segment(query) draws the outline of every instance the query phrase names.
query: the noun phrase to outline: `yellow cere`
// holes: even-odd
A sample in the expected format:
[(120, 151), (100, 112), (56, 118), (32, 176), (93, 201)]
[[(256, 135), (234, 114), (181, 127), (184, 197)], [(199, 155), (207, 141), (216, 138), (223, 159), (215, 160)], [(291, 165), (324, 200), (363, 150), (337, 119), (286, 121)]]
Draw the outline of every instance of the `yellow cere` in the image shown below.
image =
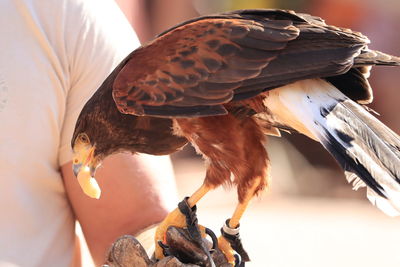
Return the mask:
[(86, 195), (90, 196), (88, 197), (99, 199), (101, 194), (101, 190), (97, 182), (94, 178), (90, 176), (90, 171), (89, 167), (85, 167), (80, 171), (77, 177), (78, 182), (80, 186)]

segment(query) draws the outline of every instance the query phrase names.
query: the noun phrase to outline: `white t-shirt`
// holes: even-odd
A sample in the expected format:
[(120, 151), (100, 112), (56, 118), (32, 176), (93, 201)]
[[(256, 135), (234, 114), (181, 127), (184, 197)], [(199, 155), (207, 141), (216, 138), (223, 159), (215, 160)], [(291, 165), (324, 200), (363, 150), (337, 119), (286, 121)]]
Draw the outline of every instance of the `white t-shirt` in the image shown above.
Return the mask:
[(0, 266), (54, 266), (61, 267), (70, 265), (72, 258), (74, 242), (74, 217), (66, 197), (60, 172), (60, 166), (71, 160), (70, 140), (76, 119), (83, 105), (117, 64), (139, 44), (134, 32), (113, 0), (1, 0), (0, 5), (0, 190)]

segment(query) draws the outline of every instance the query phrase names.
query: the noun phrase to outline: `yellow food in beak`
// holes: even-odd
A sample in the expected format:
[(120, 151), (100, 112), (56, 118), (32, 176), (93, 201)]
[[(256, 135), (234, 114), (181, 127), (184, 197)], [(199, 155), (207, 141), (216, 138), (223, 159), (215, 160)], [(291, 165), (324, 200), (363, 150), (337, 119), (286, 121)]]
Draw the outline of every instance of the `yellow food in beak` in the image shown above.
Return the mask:
[(74, 152), (73, 163), (73, 172), (77, 179), (80, 186), (85, 194), (89, 197), (99, 199), (101, 194), (101, 190), (97, 182), (93, 176), (97, 167), (97, 161), (94, 156), (95, 147), (89, 144), (89, 139), (86, 134), (81, 134), (77, 139), (73, 147)]
[(77, 176), (77, 179), (80, 186), (86, 195), (92, 198), (94, 198), (99, 199), (101, 194), (101, 190), (95, 178), (91, 177), (90, 171), (90, 167), (85, 167), (80, 170), (80, 171)]

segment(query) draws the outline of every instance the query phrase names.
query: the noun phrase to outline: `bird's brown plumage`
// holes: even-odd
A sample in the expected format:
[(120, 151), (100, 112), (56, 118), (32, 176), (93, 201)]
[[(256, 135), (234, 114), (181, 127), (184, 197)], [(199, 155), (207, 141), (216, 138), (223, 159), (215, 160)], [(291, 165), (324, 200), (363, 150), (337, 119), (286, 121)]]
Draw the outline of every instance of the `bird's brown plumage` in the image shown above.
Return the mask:
[(267, 123), (251, 115), (269, 112), (262, 100), (268, 96), (268, 90), (300, 80), (312, 78), (325, 78), (350, 98), (365, 103), (371, 101), (372, 93), (364, 74), (366, 65), (400, 65), (397, 58), (367, 49), (369, 40), (361, 34), (350, 30), (327, 25), (319, 18), (308, 15), (279, 10), (242, 10), (229, 13), (197, 18), (178, 25), (165, 32), (152, 42), (134, 51), (114, 70), (87, 104), (79, 117), (72, 144), (80, 132), (87, 132), (96, 148), (95, 154), (101, 157), (123, 150), (154, 154), (167, 154), (175, 151), (190, 141), (209, 161), (206, 183), (216, 186), (225, 182), (230, 183), (230, 173), (235, 174), (233, 182), (239, 186), (239, 199), (243, 199), (243, 188), (259, 176), (263, 177), (260, 188), (266, 184), (267, 170), (267, 155), (263, 148), (264, 141), (263, 132), (277, 133), (276, 127), (286, 128), (291, 126)]
[(179, 129), (176, 134), (186, 137), (206, 159), (208, 163), (206, 176), (204, 181), (207, 186), (214, 188), (222, 184), (231, 183), (231, 173), (233, 176), (233, 183), (237, 186), (238, 196), (240, 202), (244, 199), (247, 189), (252, 183), (255, 178), (262, 178), (255, 193), (266, 187), (268, 175), (268, 157), (264, 146), (265, 138), (261, 128), (254, 119), (249, 117), (243, 118), (238, 118), (231, 114), (226, 115), (194, 118), (186, 118), (175, 119)]
[[(230, 173), (234, 174), (234, 183), (238, 185), (239, 199), (243, 200), (245, 189), (255, 178), (263, 177), (259, 188), (263, 188), (267, 180), (267, 155), (263, 148), (264, 139), (262, 135), (263, 129), (251, 115), (266, 111), (262, 103), (263, 96), (255, 97), (265, 91), (295, 81), (310, 78), (330, 77), (332, 83), (340, 83), (350, 77), (343, 88), (355, 100), (368, 101), (371, 97), (368, 82), (358, 69), (349, 70), (353, 66), (355, 57), (362, 52), (369, 40), (359, 33), (327, 25), (320, 18), (277, 10), (248, 10), (213, 16), (208, 16), (187, 22), (166, 32), (149, 44), (133, 52), (116, 76), (113, 85), (113, 97), (119, 110), (123, 113), (136, 115), (175, 118), (175, 134), (187, 138), (209, 160), (208, 171), (204, 182), (217, 186), (230, 181)], [(355, 84), (349, 87), (350, 81)]]
[(326, 25), (313, 17), (304, 15), (303, 17), (284, 11), (257, 11), (240, 12), (194, 20), (168, 31), (148, 45), (133, 52), (117, 76), (114, 84), (113, 97), (120, 111), (128, 114), (175, 117), (218, 115), (227, 114), (223, 104), (233, 100), (250, 98), (266, 90), (302, 79), (333, 76), (346, 73), (353, 65), (353, 60), (366, 46), (369, 41), (366, 37), (358, 33)]
[(96, 147), (95, 155), (101, 160), (108, 155), (119, 152), (126, 151), (151, 154), (156, 155), (163, 155), (172, 153), (178, 150), (187, 143), (187, 139), (171, 134), (172, 121), (169, 119), (145, 116), (136, 116), (120, 113), (116, 106), (112, 97), (112, 85), (116, 76), (124, 65), (125, 66), (126, 61), (122, 61), (101, 85), (101, 90), (97, 90), (90, 100), (86, 104), (78, 118), (71, 144), (73, 148), (80, 133), (85, 133), (90, 139), (91, 145)]

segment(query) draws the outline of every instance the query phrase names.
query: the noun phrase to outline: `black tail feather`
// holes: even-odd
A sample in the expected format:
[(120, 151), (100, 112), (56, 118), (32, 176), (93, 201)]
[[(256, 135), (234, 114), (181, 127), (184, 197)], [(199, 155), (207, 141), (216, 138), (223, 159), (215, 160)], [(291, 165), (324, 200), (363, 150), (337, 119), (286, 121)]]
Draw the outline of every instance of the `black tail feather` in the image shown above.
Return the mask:
[(338, 102), (330, 107), (321, 109), (321, 115), (324, 120), (320, 120), (320, 139), (325, 148), (331, 153), (347, 173), (353, 173), (375, 192), (373, 198), (369, 197), (372, 202), (377, 205), (382, 202), (382, 198), (377, 202), (375, 199), (380, 197), (385, 199), (389, 202), (392, 209), (388, 210), (388, 204), (381, 205), (381, 210), (385, 209), (388, 214), (400, 213), (400, 138), (392, 131), (363, 108), (359, 105), (348, 99)]

